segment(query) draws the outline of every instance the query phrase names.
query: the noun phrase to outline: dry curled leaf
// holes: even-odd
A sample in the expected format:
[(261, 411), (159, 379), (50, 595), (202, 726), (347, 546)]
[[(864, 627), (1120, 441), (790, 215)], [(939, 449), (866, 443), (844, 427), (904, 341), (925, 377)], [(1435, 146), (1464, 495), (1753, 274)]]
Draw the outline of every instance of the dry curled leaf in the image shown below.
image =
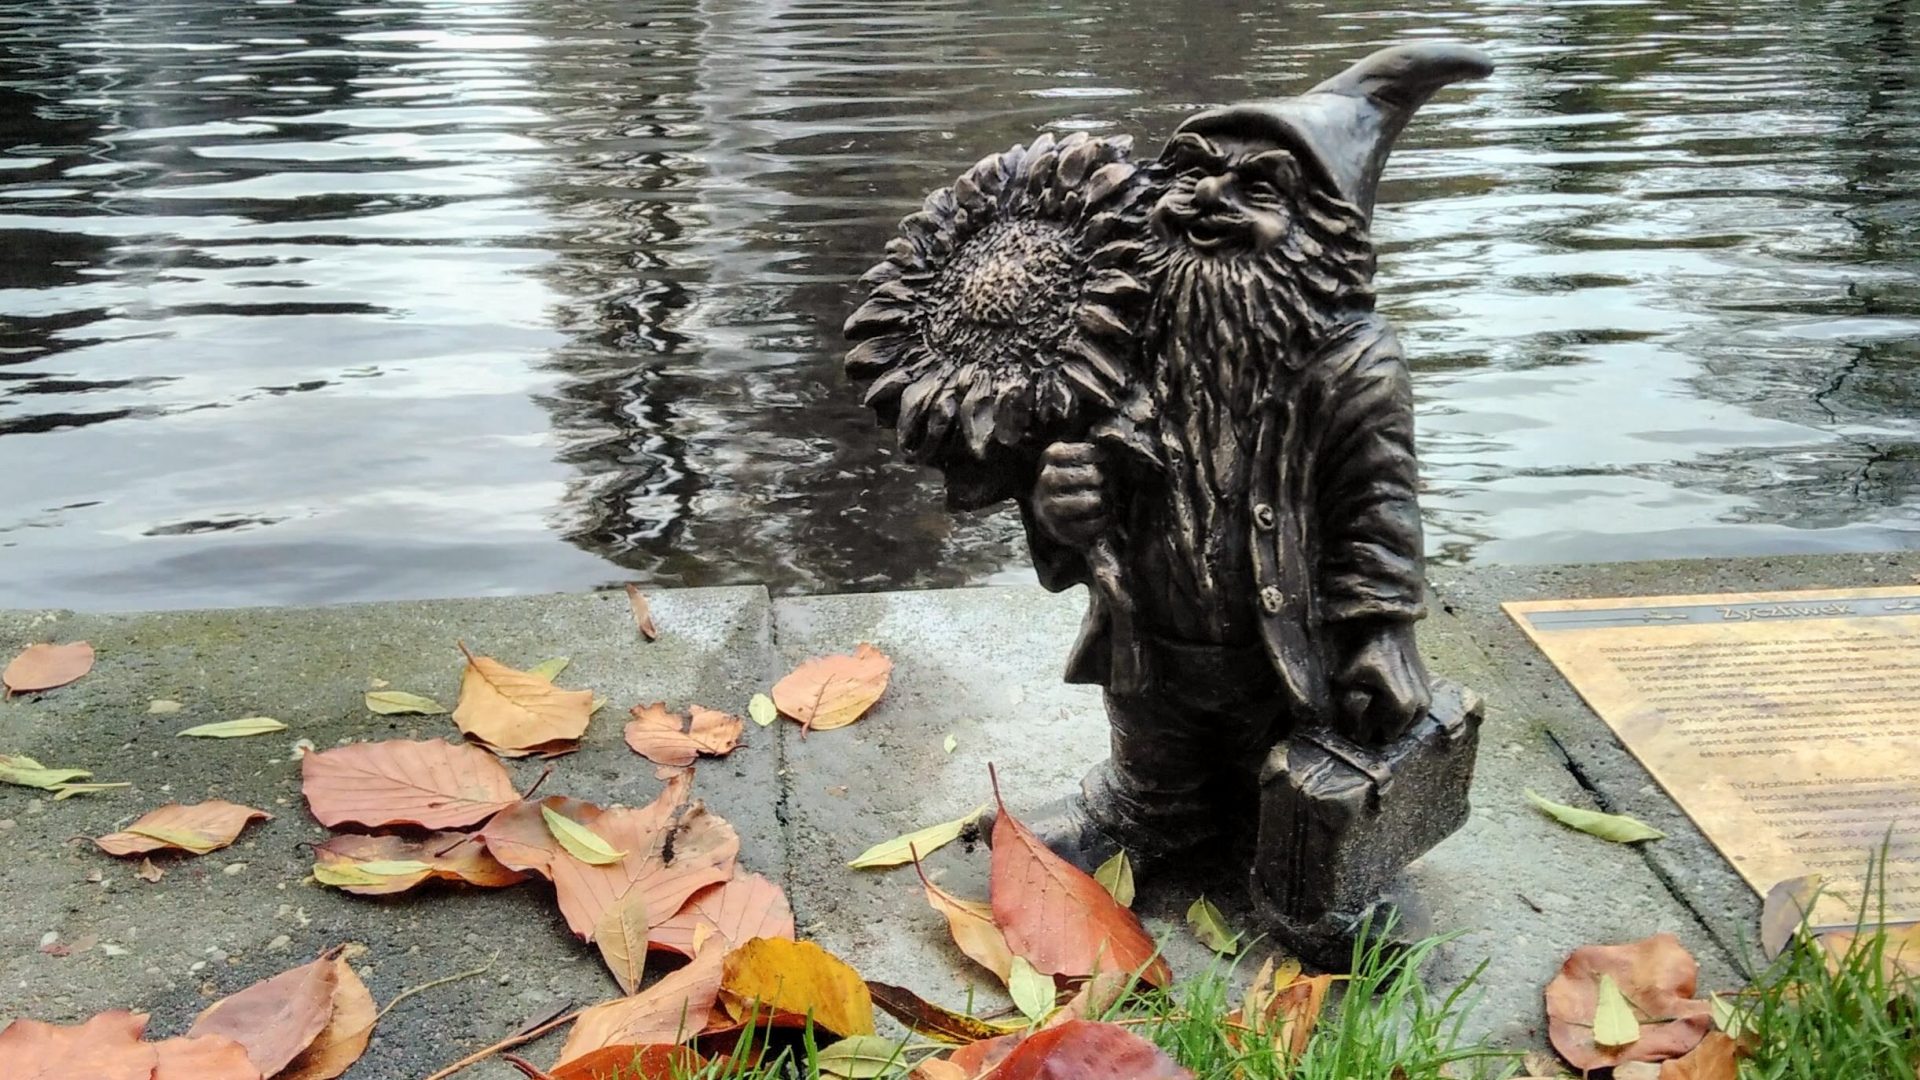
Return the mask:
[(1781, 881), (1768, 890), (1762, 908), (1760, 938), (1765, 957), (1770, 960), (1776, 959), (1809, 921), (1824, 892), (1824, 879), (1819, 873)]
[(214, 1003), (199, 1014), (187, 1035), (222, 1035), (243, 1045), (249, 1058), (265, 1077), (275, 1076), (314, 1042), (330, 1021), (339, 977), (335, 958), (325, 957), (266, 979)]
[(861, 643), (851, 655), (831, 655), (809, 659), (773, 686), (771, 696), (779, 712), (801, 723), (803, 731), (842, 728), (860, 719), (884, 694), (892, 668), (892, 659), (869, 644)]
[(1077, 1020), (1038, 1032), (1021, 1042), (987, 1076), (987, 1080), (1089, 1080), (1124, 1077), (1128, 1080), (1193, 1080), (1193, 1076), (1152, 1043), (1118, 1025)]
[(675, 915), (654, 927), (648, 947), (692, 957), (701, 948), (696, 939), (703, 929), (710, 935), (717, 935), (729, 949), (755, 938), (794, 938), (796, 928), (791, 906), (782, 888), (762, 875), (738, 872), (725, 883), (709, 886), (694, 894)]
[(231, 844), (250, 821), (271, 819), (271, 815), (261, 810), (220, 800), (212, 800), (192, 805), (170, 804), (151, 811), (120, 831), (97, 838), (94, 843), (104, 851), (115, 856), (142, 855), (156, 851), (175, 849), (203, 855)]
[(375, 828), (409, 824), (428, 829), (450, 829), (475, 824), (520, 801), (509, 775), (496, 757), (476, 747), (451, 745), (443, 740), (393, 741), (357, 744), (305, 755), (302, 760), (302, 789), (314, 818), (329, 828), (351, 823)]
[(963, 1045), (1021, 1031), (1021, 1026), (1004, 1025), (946, 1008), (926, 1000), (906, 988), (868, 980), (867, 984), (873, 1003), (894, 1018), (910, 1031), (941, 1042)]
[(1683, 1057), (1665, 1062), (1661, 1067), (1658, 1080), (1739, 1080), (1739, 1063), (1744, 1053), (1738, 1039), (1717, 1031), (1711, 1033), (1693, 1050)]
[(629, 1045), (606, 1046), (581, 1056), (546, 1073), (547, 1080), (682, 1080), (703, 1075), (704, 1059), (687, 1047), (659, 1045)]
[(514, 669), (489, 657), (475, 655), (461, 647), (468, 659), (452, 720), (466, 736), (506, 757), (518, 757), (557, 750), (578, 742), (588, 727), (594, 703), (591, 690), (564, 690), (540, 675)]
[(143, 858), (141, 864), (135, 872), (135, 876), (150, 883), (157, 883), (164, 878), (164, 871), (158, 867), (149, 859)]
[(946, 919), (950, 933), (958, 948), (967, 956), (994, 974), (1004, 983), (1009, 979), (1014, 957), (1003, 933), (994, 920), (992, 908), (987, 902), (963, 900), (942, 889), (926, 877), (924, 870), (916, 860), (915, 865), (930, 905)]
[(383, 689), (366, 692), (363, 702), (370, 711), (383, 715), (441, 715), (447, 712), (446, 708), (434, 699), (409, 692)]
[[(1592, 1070), (1630, 1062), (1658, 1062), (1681, 1056), (1696, 1047), (1711, 1025), (1711, 1003), (1693, 998), (1697, 983), (1697, 963), (1672, 934), (1662, 934), (1630, 944), (1615, 946), (1587, 946), (1574, 951), (1545, 991), (1551, 1043), (1575, 1069)], [(1603, 974), (1616, 985), (1639, 1026), (1638, 1038), (1623, 1047), (1597, 1044), (1594, 1026), (1601, 999), (1600, 985)]]
[(752, 939), (726, 955), (720, 998), (733, 1018), (741, 1021), (763, 1009), (775, 1017), (786, 1015), (809, 1018), (817, 1027), (842, 1038), (875, 1033), (872, 1000), (864, 980), (848, 965), (814, 943), (772, 938)]
[(652, 616), (649, 602), (637, 586), (629, 583), (625, 588), (636, 623), (641, 634), (649, 641), (658, 640), (659, 631)]
[(714, 1009), (722, 978), (722, 949), (710, 946), (683, 968), (664, 977), (640, 993), (586, 1009), (574, 1023), (558, 1057), (556, 1070), (605, 1047), (633, 1045), (672, 1045), (686, 1041), (704, 1029)]
[(336, 981), (328, 1024), (306, 1049), (271, 1080), (333, 1080), (347, 1071), (364, 1053), (371, 1039), (379, 1013), (370, 991), (343, 956), (334, 960)]
[(28, 647), (10, 661), (0, 676), (0, 681), (10, 693), (26, 693), (50, 690), (72, 683), (89, 672), (94, 664), (95, 652), (89, 643), (83, 641), (64, 644), (36, 644)]
[(630, 712), (632, 717), (624, 731), (625, 740), (631, 749), (657, 764), (676, 767), (691, 766), (699, 755), (724, 756), (739, 746), (744, 732), (744, 722), (741, 718), (697, 705), (691, 707), (691, 721), (669, 711), (663, 701), (635, 707)]
[(390, 835), (340, 834), (315, 847), (314, 877), (323, 884), (359, 895), (385, 895), (406, 891), (428, 880), (455, 880), (486, 888), (505, 887), (525, 880), (525, 876), (500, 864), (474, 835), (455, 832), (434, 832), (421, 839)]

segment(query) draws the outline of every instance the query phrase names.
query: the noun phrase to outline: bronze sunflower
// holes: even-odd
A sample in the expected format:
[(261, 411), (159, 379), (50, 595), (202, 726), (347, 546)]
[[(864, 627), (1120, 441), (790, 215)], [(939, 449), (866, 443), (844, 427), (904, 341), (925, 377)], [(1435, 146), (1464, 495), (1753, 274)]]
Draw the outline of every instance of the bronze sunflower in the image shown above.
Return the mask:
[(873, 293), (846, 322), (848, 372), (855, 380), (874, 380), (864, 399), (884, 425), (897, 427), (900, 447), (910, 460), (947, 471), (951, 501), (977, 506), (1011, 494), (998, 489), (1055, 440), (1082, 437), (1093, 423), (1115, 410), (1137, 380), (1137, 332), (1149, 300), (1149, 288), (1135, 276), (1146, 258), (1151, 182), (1144, 168), (1130, 161), (1130, 137), (1096, 138), (1081, 132), (1057, 141), (1050, 135), (982, 159), (949, 187), (932, 193), (887, 247), (887, 258), (861, 278)]

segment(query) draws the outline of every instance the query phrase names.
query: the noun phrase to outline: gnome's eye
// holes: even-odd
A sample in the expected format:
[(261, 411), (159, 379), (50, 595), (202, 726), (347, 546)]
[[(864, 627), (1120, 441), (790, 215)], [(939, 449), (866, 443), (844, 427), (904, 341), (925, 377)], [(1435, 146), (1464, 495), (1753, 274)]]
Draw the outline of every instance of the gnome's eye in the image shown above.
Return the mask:
[(1278, 203), (1281, 198), (1279, 190), (1271, 183), (1263, 180), (1255, 180), (1243, 186), (1247, 195), (1252, 201), (1262, 203)]

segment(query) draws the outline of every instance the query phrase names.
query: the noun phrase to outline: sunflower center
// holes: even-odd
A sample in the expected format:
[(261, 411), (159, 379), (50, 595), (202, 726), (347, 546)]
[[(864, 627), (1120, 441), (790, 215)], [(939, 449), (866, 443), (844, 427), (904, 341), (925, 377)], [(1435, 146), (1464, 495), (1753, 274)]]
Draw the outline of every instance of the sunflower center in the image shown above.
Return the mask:
[[(1076, 256), (1073, 233), (1061, 225), (1028, 219), (994, 221), (964, 244), (941, 273), (933, 290), (941, 300), (930, 307), (929, 343), (937, 347), (966, 349), (970, 343), (993, 344), (997, 352), (1011, 344), (1026, 351), (1029, 360), (1064, 335), (1074, 323), (1073, 307), (1080, 290), (1082, 260)], [(1003, 359), (997, 355), (976, 358), (991, 361)]]

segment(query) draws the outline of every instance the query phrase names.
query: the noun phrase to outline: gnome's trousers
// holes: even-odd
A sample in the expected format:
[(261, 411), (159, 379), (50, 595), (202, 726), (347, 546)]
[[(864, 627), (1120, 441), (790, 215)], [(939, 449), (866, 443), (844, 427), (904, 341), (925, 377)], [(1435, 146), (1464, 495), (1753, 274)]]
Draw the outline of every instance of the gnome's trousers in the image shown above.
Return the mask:
[(1195, 645), (1151, 638), (1148, 652), (1155, 676), (1143, 692), (1126, 695), (1109, 690), (1105, 696), (1111, 731), (1111, 757), (1088, 776), (1083, 786), (1089, 810), (1097, 824), (1136, 855), (1151, 858), (1209, 843), (1250, 843), (1258, 821), (1259, 771), (1269, 750), (1285, 733), (1286, 708), (1280, 696), (1278, 679), (1263, 648)]

